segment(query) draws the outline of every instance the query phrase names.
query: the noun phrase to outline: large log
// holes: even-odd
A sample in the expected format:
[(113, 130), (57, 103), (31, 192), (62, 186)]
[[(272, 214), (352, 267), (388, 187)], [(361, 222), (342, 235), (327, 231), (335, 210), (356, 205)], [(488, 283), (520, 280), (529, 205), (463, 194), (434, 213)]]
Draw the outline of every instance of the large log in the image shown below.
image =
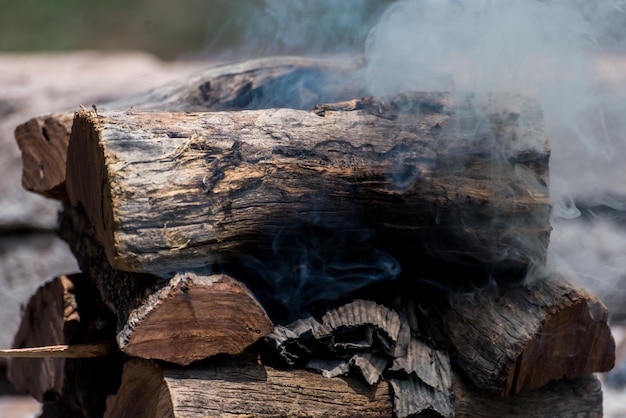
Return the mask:
[(160, 273), (237, 260), (242, 253), (256, 254), (272, 248), (271, 256), (287, 256), (302, 238), (301, 228), (312, 225), (345, 246), (340, 237), (369, 233), (378, 242), (347, 243), (355, 248), (378, 246), (419, 267), (424, 258), (445, 264), (524, 271), (530, 263), (543, 263), (550, 231), (547, 186), (549, 150), (539, 106), (533, 101), (517, 96), (463, 99), (436, 93), (401, 95), (390, 101), (367, 99), (318, 107), (315, 112), (289, 109), (203, 113), (77, 112), (68, 153), (67, 186), (71, 204), (84, 207), (114, 269)]
[[(348, 99), (362, 94), (356, 79), (360, 61), (328, 60), (283, 56), (250, 60), (239, 63), (219, 65), (167, 84), (111, 103), (98, 104), (98, 108), (123, 110), (131, 107), (137, 110), (199, 111), (273, 107), (311, 108), (318, 102)], [(54, 199), (66, 200), (65, 176), (67, 151), (73, 116), (73, 112), (36, 117), (16, 127), (15, 137), (22, 152), (23, 169), (22, 184), (26, 189)]]
[[(176, 368), (144, 360), (134, 359), (125, 363), (120, 390), (107, 400), (106, 418), (161, 417), (165, 418), (224, 417), (244, 416), (249, 417), (292, 416), (323, 417), (393, 417), (392, 394), (386, 381), (370, 386), (352, 377), (326, 378), (318, 374), (299, 370), (284, 370), (253, 361), (238, 359), (216, 359), (184, 369)], [(602, 394), (599, 382), (595, 377), (589, 376), (574, 380), (554, 382), (544, 389), (504, 398), (476, 389), (458, 376), (454, 376), (453, 382), (456, 398), (455, 417), (507, 418), (537, 417), (566, 418), (574, 416), (584, 418), (598, 418), (602, 416)], [(428, 411), (414, 416), (434, 417), (439, 415)]]
[(205, 276), (189, 272), (177, 273), (166, 279), (144, 274), (138, 274), (116, 271), (108, 265), (102, 249), (92, 236), (90, 227), (84, 218), (75, 208), (66, 207), (62, 213), (60, 231), (61, 236), (67, 240), (76, 256), (83, 271), (97, 287), (105, 303), (117, 316), (117, 343), (122, 352), (138, 357), (159, 359), (183, 365), (220, 353), (239, 354), (273, 329), (273, 324), (256, 298), (244, 284), (228, 276), (219, 274)]
[(596, 372), (606, 372), (613, 368), (615, 360), (615, 343), (607, 322), (608, 314), (606, 307), (594, 296), (558, 277), (551, 277), (520, 287), (515, 287), (492, 293), (485, 293), (481, 296), (458, 296), (443, 318), (446, 338), (455, 361), (478, 387), (495, 393), (501, 396), (508, 396), (542, 387), (554, 380), (577, 378)]
[[(25, 308), (23, 319), (14, 341), (14, 348), (66, 345), (83, 349), (79, 354), (64, 350), (60, 357), (48, 357), (49, 353), (40, 353), (38, 358), (28, 358), (37, 350), (33, 348), (22, 353), (11, 352), (11, 356), (20, 354), (21, 358), (12, 358), (9, 364), (8, 377), (16, 388), (29, 394), (37, 400), (63, 412), (64, 416), (88, 417), (101, 415), (104, 410), (106, 397), (118, 387), (122, 361), (117, 355), (102, 356), (104, 347), (111, 347), (113, 332), (113, 316), (98, 300), (98, 294), (86, 277), (80, 274), (55, 278), (40, 288), (31, 298)], [(97, 342), (99, 352), (85, 351), (85, 347), (94, 347)], [(99, 354), (98, 358), (85, 358), (94, 354)]]

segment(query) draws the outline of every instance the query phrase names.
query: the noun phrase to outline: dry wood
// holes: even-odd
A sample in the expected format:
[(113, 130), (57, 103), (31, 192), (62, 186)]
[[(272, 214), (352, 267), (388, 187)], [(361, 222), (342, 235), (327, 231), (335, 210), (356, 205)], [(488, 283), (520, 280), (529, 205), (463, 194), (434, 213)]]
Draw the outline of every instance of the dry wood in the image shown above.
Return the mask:
[(67, 345), (57, 345), (36, 347), (13, 349), (4, 349), (0, 350), (0, 357), (15, 358), (87, 358), (98, 357), (111, 354), (115, 351), (116, 347), (111, 343), (102, 343)]
[(499, 293), (471, 299), (468, 303), (461, 300), (453, 301), (453, 306), (444, 316), (445, 327), (453, 358), (478, 387), (506, 396), (539, 388), (554, 380), (581, 377), (591, 373), (608, 371), (613, 367), (615, 359), (615, 343), (607, 322), (607, 309), (596, 297), (559, 278), (554, 277), (536, 281), (526, 286), (507, 289)]
[(226, 275), (203, 275), (191, 273), (178, 273), (165, 280), (154, 276), (122, 272), (112, 269), (106, 261), (101, 247), (96, 243), (84, 218), (75, 208), (66, 207), (63, 213), (60, 233), (70, 244), (79, 261), (81, 268), (97, 286), (104, 301), (118, 317), (116, 340), (122, 352), (138, 357), (159, 359), (180, 364), (187, 364), (219, 353), (240, 354), (249, 346), (272, 330), (273, 324), (256, 298), (244, 284)]
[(385, 384), (372, 387), (357, 379), (349, 378), (337, 378), (329, 379), (314, 373), (300, 370), (282, 370), (252, 362), (224, 359), (215, 359), (206, 364), (183, 369), (161, 366), (147, 361), (133, 360), (127, 362), (124, 368), (120, 390), (108, 399), (106, 418), (163, 417), (233, 417), (237, 416), (260, 417), (289, 416), (325, 417), (388, 417), (392, 415), (392, 407), (388, 388)]
[(279, 326), (267, 338), (289, 364), (299, 364), (321, 372), (323, 376), (332, 377), (346, 374), (351, 370), (357, 371), (369, 385), (375, 385), (383, 377), (390, 382), (393, 389), (394, 416), (400, 417), (428, 415), (443, 417), (454, 416), (454, 401), (450, 363), (447, 353), (435, 350), (411, 336), (408, 322), (405, 317), (386, 307), (367, 300), (356, 300), (325, 313), (320, 322), (311, 317), (298, 320), (286, 326)]
[[(398, 96), (392, 102), (368, 98), (358, 110), (314, 112), (289, 109), (202, 113), (181, 113), (77, 112), (68, 153), (67, 187), (72, 204), (84, 207), (114, 269), (159, 273), (236, 260), (243, 253), (263, 252), (270, 247), (277, 252), (276, 235), (298, 234), (298, 228), (310, 224), (333, 231), (337, 235), (370, 230), (383, 248), (418, 265), (427, 257), (448, 265), (487, 266), (491, 269), (526, 269), (529, 263), (543, 263), (550, 231), (547, 177), (549, 150), (539, 107), (534, 102), (517, 96), (459, 99), (444, 94), (428, 93)], [(294, 243), (285, 243), (287, 252)]]
[[(215, 359), (183, 369), (133, 358), (125, 364), (119, 391), (108, 399), (105, 417), (159, 417), (163, 418), (224, 417), (244, 416), (250, 417), (289, 416), (325, 417), (388, 417), (393, 416), (392, 394), (386, 381), (370, 386), (357, 379), (349, 377), (329, 378), (301, 370), (282, 370), (250, 360), (236, 359)], [(584, 418), (598, 418), (602, 416), (602, 394), (599, 381), (593, 376), (555, 382), (541, 389), (505, 398), (479, 390), (456, 374), (452, 380), (456, 399), (455, 417), (506, 418), (547, 417), (554, 418), (568, 418), (574, 416)], [(414, 416), (434, 417), (439, 415), (430, 410)]]
[(58, 114), (33, 118), (16, 128), (15, 137), (22, 152), (22, 162), (23, 166), (22, 179), (22, 185), (26, 189), (50, 198), (62, 200), (67, 198), (65, 179), (67, 148), (69, 141), (73, 114)]
[[(355, 71), (360, 65), (359, 61), (339, 61), (290, 57), (272, 57), (213, 67), (154, 89), (109, 104), (98, 104), (98, 109), (120, 109), (186, 111), (199, 111), (270, 107), (285, 107), (310, 108), (321, 101), (345, 99), (363, 94), (353, 80), (357, 77)], [(16, 128), (15, 137), (22, 152), (23, 167), (22, 182), (26, 189), (54, 199), (67, 200), (67, 192), (65, 185), (66, 159), (73, 113), (35, 117)]]
[(15, 349), (3, 351), (2, 355), (12, 356), (7, 375), (16, 388), (29, 394), (39, 401), (56, 404), (55, 408), (62, 409), (72, 416), (96, 416), (103, 413), (105, 397), (115, 389), (117, 374), (121, 371), (121, 361), (112, 346), (113, 329), (108, 323), (113, 317), (98, 300), (97, 292), (82, 274), (58, 277), (41, 287), (31, 298), (26, 306), (23, 319), (14, 341)]

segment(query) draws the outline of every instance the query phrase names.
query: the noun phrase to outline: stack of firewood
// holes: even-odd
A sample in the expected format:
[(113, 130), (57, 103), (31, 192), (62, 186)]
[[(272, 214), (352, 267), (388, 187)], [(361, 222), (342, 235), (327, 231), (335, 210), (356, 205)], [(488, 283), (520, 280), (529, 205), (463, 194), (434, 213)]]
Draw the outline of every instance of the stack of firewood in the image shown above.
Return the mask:
[(543, 272), (550, 231), (547, 186), (549, 148), (538, 104), (516, 95), (462, 98), (442, 93), (409, 93), (387, 98), (363, 98), (358, 64), (284, 57), (217, 67), (121, 102), (29, 120), (15, 131), (24, 159), (23, 184), (27, 189), (64, 202), (59, 231), (77, 257), (83, 273), (58, 278), (41, 288), (26, 306), (13, 355), (37, 357), (13, 359), (9, 372), (13, 383), (42, 402), (47, 416), (109, 417), (286, 416), (596, 417), (602, 415), (600, 383), (591, 373), (609, 370), (614, 363), (614, 342), (607, 324), (607, 310), (596, 298), (557, 275)]

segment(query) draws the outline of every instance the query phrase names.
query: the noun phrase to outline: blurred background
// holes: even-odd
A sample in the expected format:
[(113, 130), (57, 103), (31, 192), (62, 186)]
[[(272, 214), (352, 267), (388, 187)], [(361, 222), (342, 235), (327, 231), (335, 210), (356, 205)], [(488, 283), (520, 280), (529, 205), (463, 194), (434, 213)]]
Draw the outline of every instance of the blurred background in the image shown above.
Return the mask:
[(261, 55), (269, 53), (323, 52), (328, 53), (363, 49), (364, 40), (376, 17), (392, 0), (345, 0), (341, 2), (326, 0), (289, 2), (270, 0), (185, 0), (179, 3), (162, 0), (119, 0), (101, 1), (57, 0), (53, 2), (42, 0), (0, 0), (0, 52), (31, 51), (50, 51), (83, 49), (116, 50), (140, 50), (149, 52), (164, 60), (203, 58), (210, 56)]

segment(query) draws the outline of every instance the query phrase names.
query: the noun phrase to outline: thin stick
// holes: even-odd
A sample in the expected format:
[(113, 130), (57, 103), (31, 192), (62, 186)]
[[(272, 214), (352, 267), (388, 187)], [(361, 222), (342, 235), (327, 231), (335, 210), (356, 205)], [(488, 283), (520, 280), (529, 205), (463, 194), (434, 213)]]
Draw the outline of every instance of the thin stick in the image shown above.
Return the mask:
[(115, 351), (113, 344), (109, 342), (102, 343), (67, 345), (59, 345), (27, 348), (11, 349), (4, 349), (0, 350), (0, 357), (23, 358), (92, 358), (111, 354)]

